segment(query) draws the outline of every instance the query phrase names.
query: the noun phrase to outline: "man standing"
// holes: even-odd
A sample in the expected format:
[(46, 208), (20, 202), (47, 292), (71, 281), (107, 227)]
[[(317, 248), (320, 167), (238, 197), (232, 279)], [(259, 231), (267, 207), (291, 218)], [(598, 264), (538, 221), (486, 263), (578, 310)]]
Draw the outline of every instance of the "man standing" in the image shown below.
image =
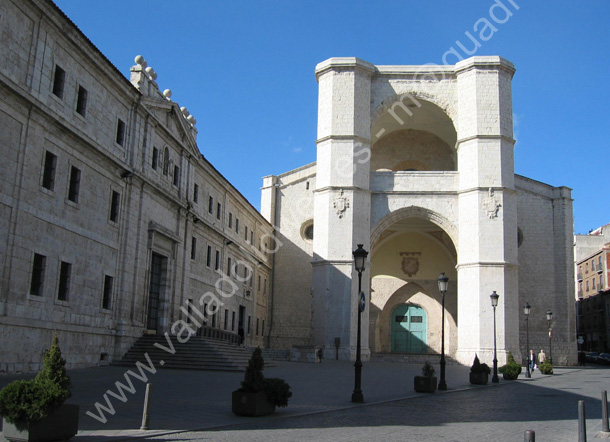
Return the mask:
[(538, 356), (538, 365), (542, 365), (546, 360), (546, 354), (545, 354), (543, 349), (542, 348)]

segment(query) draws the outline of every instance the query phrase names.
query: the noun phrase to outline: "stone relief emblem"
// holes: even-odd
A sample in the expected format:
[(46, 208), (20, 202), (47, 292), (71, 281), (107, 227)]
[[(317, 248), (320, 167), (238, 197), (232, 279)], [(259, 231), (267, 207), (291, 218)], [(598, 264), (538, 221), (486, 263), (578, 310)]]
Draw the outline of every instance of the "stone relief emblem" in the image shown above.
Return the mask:
[(485, 210), (489, 219), (493, 219), (498, 217), (498, 212), (501, 206), (498, 200), (494, 195), (494, 190), (489, 187), (488, 196), (483, 199), (482, 204), (483, 209)]
[(402, 269), (405, 274), (410, 277), (414, 275), (418, 272), (419, 268), (419, 258), (422, 252), (402, 252), (399, 254), (403, 257), (402, 262)]
[(339, 196), (334, 199), (333, 203), (333, 207), (336, 211), (336, 213), (339, 218), (343, 218), (347, 208), (351, 207), (350, 206), (348, 198), (344, 196), (344, 192), (342, 189)]

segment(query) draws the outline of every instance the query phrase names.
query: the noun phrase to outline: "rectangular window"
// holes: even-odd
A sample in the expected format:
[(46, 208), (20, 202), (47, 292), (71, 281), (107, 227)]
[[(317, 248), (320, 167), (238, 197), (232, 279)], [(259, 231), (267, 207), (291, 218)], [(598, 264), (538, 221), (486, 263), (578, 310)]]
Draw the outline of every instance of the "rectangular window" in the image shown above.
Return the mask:
[(249, 227), (245, 226), (245, 240), (247, 243), (248, 239), (248, 228)]
[(88, 93), (86, 89), (83, 87), (79, 85), (78, 90), (77, 96), (76, 111), (78, 113), (84, 117), (86, 114), (87, 97)]
[(215, 270), (217, 270), (217, 272), (220, 268), (220, 253), (217, 249), (216, 251), (215, 256)]
[(266, 294), (267, 292), (267, 283), (266, 285), (267, 281), (265, 277), (264, 281), (263, 290), (263, 294)]
[(53, 88), (52, 90), (53, 94), (60, 98), (63, 98), (65, 81), (65, 72), (59, 65), (55, 65), (55, 70), (53, 82)]
[(192, 298), (187, 298), (186, 304), (187, 308), (186, 317), (186, 322), (188, 323), (192, 323), (192, 318), (193, 318), (192, 314), (193, 300)]
[(32, 273), (30, 288), (30, 294), (36, 296), (43, 296), (43, 285), (45, 273), (46, 261), (46, 256), (38, 254), (34, 254), (34, 258), (33, 262)]
[(68, 193), (68, 199), (74, 203), (78, 203), (79, 192), (80, 184), (81, 171), (77, 168), (73, 166), (71, 166), (69, 186)]
[(224, 314), (224, 330), (227, 330), (228, 328), (228, 311), (229, 310), (225, 309)]
[(213, 198), (211, 195), (209, 198), (208, 210), (211, 215), (213, 212), (214, 203)]
[(258, 278), (257, 291), (259, 291), (260, 293), (261, 287), (261, 277), (259, 274)]
[(230, 257), (228, 258), (227, 267), (227, 276), (231, 277), (231, 273), (232, 261)]
[(254, 243), (253, 231), (251, 231), (250, 234), (250, 244), (253, 245)]
[(111, 276), (105, 275), (104, 278), (103, 296), (102, 303), (102, 308), (107, 310), (111, 310), (112, 293), (113, 285), (113, 277)]
[(236, 314), (234, 310), (232, 313), (232, 314), (231, 331), (235, 331), (235, 324)]
[(212, 250), (211, 246), (208, 245), (207, 247), (206, 264), (207, 267), (210, 267), (211, 263), (211, 256)]
[(117, 122), (116, 140), (115, 140), (118, 145), (122, 146), (124, 145), (125, 131), (125, 123), (119, 118)]
[(66, 262), (62, 261), (60, 267), (59, 285), (57, 299), (61, 301), (67, 301), (69, 295), (71, 272), (71, 264)]
[(236, 218), (235, 227), (236, 234), (237, 233), (239, 233), (239, 219)]
[(586, 292), (589, 292), (589, 281), (586, 281)]
[(198, 192), (199, 188), (198, 184), (194, 184), (193, 191), (193, 202), (197, 203), (198, 201)]
[(231, 213), (229, 213), (229, 217), (228, 226), (230, 228), (232, 228), (233, 220), (233, 214)]
[(159, 157), (159, 150), (155, 147), (153, 147), (152, 154), (152, 163), (151, 165), (154, 170), (156, 170), (158, 169)]
[(180, 180), (180, 169), (178, 166), (174, 166), (173, 185), (175, 186), (179, 186)]
[[(604, 280), (603, 275), (604, 274), (600, 275), (599, 284), (601, 289), (603, 290), (604, 284)], [(610, 310), (609, 311), (610, 313)]]
[(263, 318), (262, 322), (261, 335), (264, 336), (265, 326), (265, 321)]
[(52, 191), (54, 190), (55, 176), (56, 170), (57, 156), (50, 152), (46, 150), (45, 156), (45, 160), (43, 174), (43, 187), (47, 189)]
[(196, 237), (192, 237), (191, 248), (191, 260), (195, 260), (196, 258), (196, 251), (197, 241)]
[(595, 262), (593, 259), (591, 262), (591, 269), (593, 273), (595, 270)]
[(256, 318), (256, 336), (258, 336), (259, 332), (259, 318)]
[(250, 334), (251, 334), (251, 316), (248, 316), (247, 333)]
[(112, 191), (111, 203), (110, 212), (110, 221), (114, 222), (118, 222), (119, 213), (120, 205), (120, 193), (116, 192), (117, 191)]
[(220, 203), (217, 203), (217, 208), (216, 217), (219, 221), (221, 219), (221, 215), (222, 207)]

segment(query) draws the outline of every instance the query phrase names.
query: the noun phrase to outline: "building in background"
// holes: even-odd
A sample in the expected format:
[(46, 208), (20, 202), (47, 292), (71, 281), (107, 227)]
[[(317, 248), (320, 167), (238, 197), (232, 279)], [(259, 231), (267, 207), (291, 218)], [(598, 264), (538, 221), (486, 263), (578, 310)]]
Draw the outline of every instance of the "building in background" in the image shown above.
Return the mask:
[(575, 263), (578, 324), (578, 336), (583, 338), (582, 350), (591, 351), (608, 352), (610, 348), (608, 344), (610, 340), (610, 288), (607, 281), (610, 276), (610, 224), (591, 231), (588, 235), (575, 235)]
[(138, 337), (146, 333), (205, 333), (208, 326), (235, 335), (242, 323), (247, 344), (264, 346), (270, 325), (269, 312), (272, 270), (269, 249), (273, 247), (272, 226), (200, 153), (194, 116), (171, 99), (171, 91), (159, 91), (154, 70), (139, 56), (128, 80), (50, 0), (7, 0), (2, 2), (0, 60), (0, 317), (0, 372), (36, 371), (55, 330), (69, 367), (91, 366), (121, 357)]

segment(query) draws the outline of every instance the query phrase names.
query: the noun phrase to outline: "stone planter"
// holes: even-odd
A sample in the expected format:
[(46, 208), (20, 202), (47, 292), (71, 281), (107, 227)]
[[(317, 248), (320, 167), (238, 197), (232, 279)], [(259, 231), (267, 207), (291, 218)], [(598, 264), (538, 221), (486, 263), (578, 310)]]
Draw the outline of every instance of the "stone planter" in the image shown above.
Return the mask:
[(470, 382), (471, 384), (480, 385), (485, 385), (488, 383), (488, 379), (489, 375), (485, 372), (481, 372), (477, 373), (470, 372)]
[(416, 392), (429, 393), (434, 393), (437, 388), (437, 378), (433, 377), (415, 376), (414, 379), (414, 388)]
[(250, 417), (263, 416), (271, 414), (275, 411), (275, 406), (268, 401), (264, 391), (254, 393), (248, 392), (232, 391), (232, 409), (233, 413), (239, 416), (248, 416)]
[(10, 423), (3, 419), (3, 426), (2, 433), (4, 437), (10, 441), (19, 442), (47, 442), (65, 440), (69, 439), (76, 435), (78, 431), (78, 426), (79, 406), (75, 404), (64, 404), (53, 413), (37, 422), (29, 424), (24, 424), (22, 430), (18, 429), (16, 425)]

